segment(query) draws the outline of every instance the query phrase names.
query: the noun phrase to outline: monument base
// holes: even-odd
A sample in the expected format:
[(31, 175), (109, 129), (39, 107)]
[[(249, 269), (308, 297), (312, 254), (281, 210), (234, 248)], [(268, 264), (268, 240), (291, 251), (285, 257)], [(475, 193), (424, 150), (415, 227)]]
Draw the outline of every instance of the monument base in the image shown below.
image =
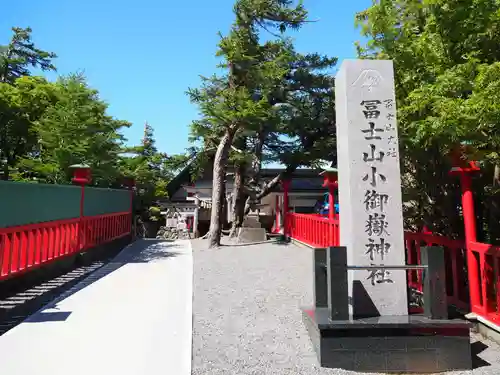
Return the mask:
[(263, 242), (267, 240), (267, 236), (266, 232), (264, 228), (257, 228), (243, 227), (239, 229), (239, 230), (237, 238), (237, 243), (246, 243)]
[(330, 321), (327, 308), (308, 309), (303, 307), (302, 316), (321, 367), (338, 368), (362, 372), (431, 373), (455, 370), (471, 370), (472, 364), (470, 341), (470, 323), (460, 320), (432, 320), (422, 316), (388, 316), (340, 321)]

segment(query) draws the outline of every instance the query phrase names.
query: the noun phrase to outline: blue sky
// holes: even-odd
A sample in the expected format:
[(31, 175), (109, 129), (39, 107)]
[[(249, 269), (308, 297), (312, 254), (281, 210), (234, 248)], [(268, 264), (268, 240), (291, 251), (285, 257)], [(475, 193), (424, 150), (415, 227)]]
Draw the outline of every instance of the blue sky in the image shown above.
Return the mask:
[[(170, 154), (183, 152), (188, 145), (189, 123), (197, 117), (197, 108), (190, 103), (185, 93), (188, 87), (196, 87), (199, 83), (199, 75), (209, 75), (215, 71), (217, 60), (214, 56), (219, 32), (227, 33), (233, 19), (232, 12), (233, 0), (194, 0), (176, 1), (154, 0), (139, 1), (123, 0), (93, 0), (79, 1), (57, 0), (25, 0), (9, 4), (9, 9), (0, 16), (0, 44), (5, 44), (10, 36), (11, 26), (32, 27), (34, 40), (39, 48), (55, 52), (60, 57), (55, 61), (59, 75), (80, 71), (86, 75), (91, 86), (99, 90), (103, 99), (110, 104), (109, 114), (134, 124), (124, 132), (130, 143), (137, 143), (142, 135), (144, 122), (148, 121), (154, 128), (159, 149)], [(318, 52), (343, 59), (355, 57), (354, 42), (360, 39), (359, 31), (354, 28), (354, 14), (372, 4), (370, 0), (352, 0), (344, 2), (332, 0), (303, 0), (311, 19), (318, 21), (310, 23), (294, 35), (298, 51), (304, 52)]]

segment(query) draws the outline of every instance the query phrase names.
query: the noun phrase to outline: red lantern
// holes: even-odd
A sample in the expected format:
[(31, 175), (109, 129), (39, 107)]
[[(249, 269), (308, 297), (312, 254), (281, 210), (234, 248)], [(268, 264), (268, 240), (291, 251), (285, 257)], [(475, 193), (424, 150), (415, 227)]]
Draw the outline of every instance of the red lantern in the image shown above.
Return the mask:
[(76, 164), (78, 165), (73, 165), (69, 167), (74, 170), (73, 171), (73, 177), (72, 182), (77, 185), (85, 185), (90, 183), (91, 181), (91, 170), (90, 166), (83, 164)]
[(135, 185), (135, 179), (131, 177), (124, 177), (123, 180), (123, 185), (130, 189), (132, 189)]
[(338, 170), (335, 168), (325, 168), (323, 172), (319, 173), (324, 177), (323, 185), (321, 186), (326, 187), (331, 186), (335, 188), (338, 188)]

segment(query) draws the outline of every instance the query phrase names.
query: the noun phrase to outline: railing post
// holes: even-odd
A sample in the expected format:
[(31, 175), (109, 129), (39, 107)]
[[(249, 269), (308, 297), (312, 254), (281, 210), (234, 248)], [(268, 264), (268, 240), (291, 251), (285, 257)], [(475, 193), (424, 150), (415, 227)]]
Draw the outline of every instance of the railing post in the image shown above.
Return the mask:
[(334, 195), (335, 191), (338, 187), (338, 170), (335, 168), (327, 168), (319, 174), (322, 175), (324, 179), (323, 183), (323, 187), (327, 187), (329, 194), (329, 213), (328, 220), (329, 224), (328, 229), (328, 246), (332, 246), (337, 245), (334, 241), (334, 235), (335, 203)]
[(77, 245), (79, 252), (85, 248), (85, 230), (84, 211), (85, 189), (85, 185), (89, 184), (91, 180), (91, 170), (89, 165), (83, 164), (78, 164), (70, 166), (73, 171), (72, 183), (81, 187), (80, 210), (80, 216), (78, 226), (77, 241)]
[(135, 179), (130, 177), (126, 177), (125, 179), (124, 177), (124, 185), (129, 189), (130, 199), (130, 209), (129, 207), (131, 217), (130, 220), (130, 232), (133, 238), (135, 238), (134, 218), (134, 195)]
[(281, 220), (280, 216), (280, 212), (279, 195), (276, 195), (275, 198), (275, 233), (279, 233), (281, 231), (280, 224), (280, 220)]
[(329, 193), (329, 224), (328, 229), (329, 241), (328, 246), (332, 246), (337, 244), (334, 243), (334, 227), (333, 223), (335, 218), (335, 204), (334, 193), (335, 187), (332, 183), (328, 185)]
[(288, 226), (289, 198), (289, 194), (290, 180), (286, 179), (281, 182), (283, 187), (284, 198), (283, 207), (283, 233), (285, 238), (287, 237), (288, 233)]
[(474, 209), (474, 201), (472, 189), (472, 177), (470, 173), (463, 170), (460, 174), (460, 181), (462, 193), (462, 205), (464, 221), (465, 233), (465, 237), (467, 242), (476, 242), (477, 238), (476, 225), (476, 219)]
[(476, 162), (469, 162), (467, 163), (461, 163), (460, 166), (452, 168), (450, 175), (459, 176), (462, 194), (462, 207), (464, 223), (465, 239), (467, 254), (467, 264), (471, 309), (474, 313), (474, 307), (481, 305), (480, 287), (481, 279), (479, 268), (479, 263), (475, 255), (472, 251), (470, 243), (477, 241), (476, 224), (476, 219), (474, 211), (474, 202), (472, 190), (472, 174), (480, 170)]
[(198, 232), (199, 214), (200, 200), (197, 194), (195, 197), (195, 207), (194, 211), (193, 228), (193, 234), (194, 238), (198, 238)]

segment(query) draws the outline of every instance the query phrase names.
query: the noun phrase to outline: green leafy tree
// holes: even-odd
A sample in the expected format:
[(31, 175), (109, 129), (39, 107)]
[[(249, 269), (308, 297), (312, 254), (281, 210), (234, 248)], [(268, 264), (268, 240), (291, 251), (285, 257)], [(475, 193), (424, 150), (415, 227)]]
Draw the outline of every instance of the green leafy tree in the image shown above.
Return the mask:
[[(357, 22), (367, 43), (358, 45), (359, 55), (365, 58), (393, 59), (395, 66), (396, 91), (403, 163), (406, 218), (408, 227), (429, 226), (435, 232), (451, 235), (461, 235), (461, 224), (457, 214), (456, 183), (446, 175), (451, 165), (446, 155), (463, 143), (469, 145), (462, 156), (482, 160), (484, 173), (487, 179), (479, 183), (479, 199), (489, 199), (489, 206), (498, 212), (499, 203), (490, 181), (497, 181), (500, 176), (499, 159), (500, 134), (499, 121), (500, 109), (498, 93), (500, 86), (500, 50), (496, 47), (500, 36), (500, 4), (493, 0), (381, 0), (375, 2), (371, 7), (357, 15)], [(490, 239), (499, 240), (498, 216), (487, 225), (483, 223), (480, 228), (489, 228)], [(479, 216), (484, 216), (485, 212), (478, 212)]]
[(85, 163), (92, 167), (93, 183), (97, 185), (108, 186), (119, 177), (118, 159), (124, 139), (120, 132), (124, 127), (131, 126), (128, 122), (118, 120), (106, 114), (108, 105), (99, 98), (97, 90), (88, 87), (84, 77), (80, 75), (72, 75), (67, 77), (63, 77), (53, 84), (53, 91), (56, 101), (46, 108), (43, 114), (33, 125), (37, 141), (30, 153), (20, 161), (17, 165), (21, 178), (32, 179), (49, 183), (66, 183), (70, 181), (72, 173), (70, 166), (74, 164)]
[(124, 149), (125, 154), (120, 160), (122, 174), (131, 177), (135, 179), (140, 201), (140, 207), (147, 210), (156, 200), (168, 197), (167, 188), (168, 182), (174, 177), (176, 172), (184, 166), (188, 159), (183, 155), (168, 155), (157, 150), (153, 127), (147, 123), (144, 125), (144, 134), (140, 145)]
[[(270, 107), (267, 118), (263, 119), (255, 131), (242, 135), (243, 140), (232, 153), (234, 164), (233, 206), (231, 235), (234, 235), (243, 222), (244, 217), (258, 203), (273, 190), (280, 181), (291, 176), (296, 169), (301, 166), (316, 167), (328, 160), (335, 162), (335, 140), (334, 103), (333, 99), (334, 83), (330, 70), (335, 64), (337, 59), (314, 54), (304, 55), (295, 52), (290, 43), (287, 47), (287, 54), (290, 59), (287, 65), (288, 69), (274, 89), (267, 97)], [(261, 179), (260, 172), (262, 165), (270, 162), (278, 162), (287, 168), (266, 182)]]
[(289, 65), (289, 70), (284, 77), (279, 89), (268, 98), (273, 107), (275, 115), (275, 121), (265, 123), (258, 133), (255, 158), (265, 162), (276, 162), (285, 165), (286, 169), (269, 181), (260, 181), (257, 173), (249, 180), (246, 189), (249, 196), (244, 212), (248, 213), (252, 203), (256, 203), (270, 193), (281, 180), (291, 177), (296, 169), (302, 166), (313, 167), (319, 167), (326, 160), (335, 163), (336, 157), (334, 97), (334, 80), (330, 70), (335, 66), (337, 59), (315, 54), (304, 55), (294, 52), (292, 61)]
[(27, 79), (23, 78), (30, 75), (30, 68), (39, 68), (43, 70), (55, 70), (52, 60), (57, 57), (53, 53), (44, 51), (36, 47), (31, 39), (31, 28), (14, 28), (12, 37), (8, 45), (0, 45), (0, 154), (1, 178), (7, 180), (10, 176), (11, 170), (17, 162), (19, 158), (25, 156), (30, 150), (36, 140), (35, 133), (32, 128), (32, 124), (41, 114), (46, 106), (51, 103), (50, 85), (42, 78)]
[(34, 124), (42, 117), (48, 107), (54, 104), (57, 100), (57, 95), (54, 85), (39, 77), (21, 77), (12, 84), (0, 83), (0, 155), (1, 179), (8, 180), (11, 174), (20, 160), (33, 152), (33, 148), (37, 145), (38, 139)]

